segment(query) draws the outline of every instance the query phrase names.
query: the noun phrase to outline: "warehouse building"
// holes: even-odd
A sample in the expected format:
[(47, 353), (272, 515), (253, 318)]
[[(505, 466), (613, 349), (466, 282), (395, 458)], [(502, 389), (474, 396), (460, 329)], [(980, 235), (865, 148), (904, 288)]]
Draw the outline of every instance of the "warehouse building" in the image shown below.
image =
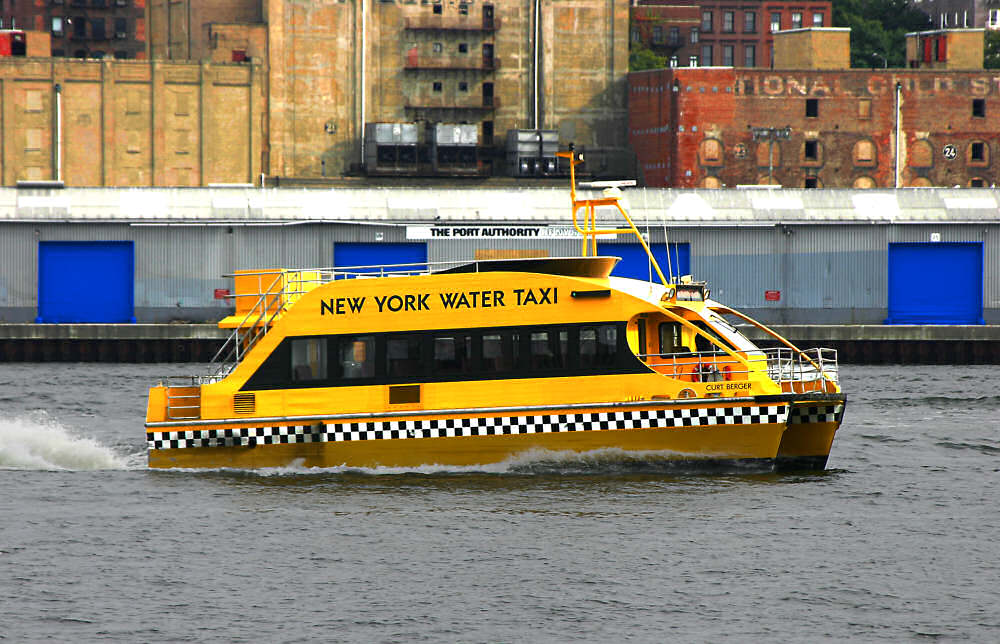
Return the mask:
[[(108, 190), (24, 188), (0, 190), (0, 319), (9, 322), (117, 322), (216, 321), (231, 311), (232, 280), (222, 276), (238, 269), (332, 267), (393, 264), (416, 265), (500, 258), (579, 255), (581, 242), (569, 224), (569, 197), (565, 188), (453, 189), (422, 188), (250, 189), (245, 188)], [(651, 243), (665, 272), (708, 280), (717, 299), (770, 323), (1000, 324), (1000, 272), (1000, 234), (998, 193), (987, 189), (932, 189), (819, 191), (759, 188), (738, 191), (638, 189), (625, 192), (634, 220)], [(651, 274), (640, 245), (623, 236), (601, 243), (599, 253), (623, 257), (615, 273), (647, 280)]]

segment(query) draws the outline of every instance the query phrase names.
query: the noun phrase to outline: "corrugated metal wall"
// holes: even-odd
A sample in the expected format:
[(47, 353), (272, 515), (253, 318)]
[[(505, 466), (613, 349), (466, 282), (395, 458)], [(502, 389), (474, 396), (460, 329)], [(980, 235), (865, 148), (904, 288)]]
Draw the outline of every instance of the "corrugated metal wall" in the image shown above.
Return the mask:
[[(805, 223), (754, 225), (673, 226), (667, 230), (670, 242), (690, 243), (692, 273), (710, 283), (714, 297), (767, 322), (806, 323), (882, 323), (887, 313), (887, 250), (889, 242), (968, 241), (984, 242), (984, 316), (987, 322), (1000, 324), (1000, 218), (990, 222), (966, 223)], [(252, 224), (142, 224), (77, 220), (70, 222), (0, 222), (0, 320), (31, 321), (37, 312), (38, 241), (108, 240), (135, 241), (135, 312), (140, 321), (175, 319), (205, 320), (222, 317), (228, 302), (214, 299), (214, 290), (232, 286), (222, 275), (237, 269), (257, 268), (331, 266), (336, 242), (407, 242), (406, 225), (330, 223), (256, 222)], [(428, 240), (429, 262), (472, 260), (483, 250), (541, 250), (552, 256), (578, 256), (581, 244), (578, 239), (455, 239)], [(664, 230), (660, 222), (651, 221), (648, 230), (651, 245), (663, 244)], [(781, 291), (780, 301), (766, 301), (764, 291)], [(637, 225), (646, 232), (645, 221), (639, 218)]]

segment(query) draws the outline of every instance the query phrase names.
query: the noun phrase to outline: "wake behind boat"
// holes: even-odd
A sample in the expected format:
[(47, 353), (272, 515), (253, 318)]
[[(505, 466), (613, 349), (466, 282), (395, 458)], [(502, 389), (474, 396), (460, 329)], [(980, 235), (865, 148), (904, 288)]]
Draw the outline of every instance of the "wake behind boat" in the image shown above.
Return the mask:
[[(146, 423), (150, 467), (367, 467), (470, 466), (503, 462), (536, 450), (583, 452), (611, 449), (700, 464), (745, 464), (783, 469), (824, 469), (847, 399), (839, 387), (836, 353), (828, 349), (800, 350), (764, 326), (710, 298), (706, 283), (665, 278), (614, 191), (598, 199), (576, 199), (574, 168), (583, 157), (561, 152), (570, 161), (573, 224), (583, 237), (583, 257), (482, 261), (446, 266), (396, 266), (298, 270), (242, 271), (235, 274), (236, 313), (219, 324), (234, 331), (207, 373), (183, 383), (162, 383), (150, 389)], [(660, 284), (610, 276), (617, 258), (595, 256), (598, 234), (635, 234), (660, 279)], [(753, 323), (784, 344), (780, 349), (760, 349), (730, 321)], [(628, 225), (616, 230), (597, 229), (595, 210), (614, 206)]]

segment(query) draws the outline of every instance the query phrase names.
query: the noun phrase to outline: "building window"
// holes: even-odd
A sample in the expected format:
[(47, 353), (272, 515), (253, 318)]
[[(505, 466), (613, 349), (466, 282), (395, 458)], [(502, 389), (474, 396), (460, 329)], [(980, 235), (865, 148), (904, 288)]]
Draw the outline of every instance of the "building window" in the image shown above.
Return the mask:
[(804, 141), (804, 159), (808, 161), (817, 161), (819, 158), (819, 142), (815, 140)]
[(706, 44), (707, 45), (702, 45), (701, 50), (700, 64), (703, 66), (712, 66), (713, 64), (712, 56), (713, 52), (712, 49), (712, 45)]
[(640, 43), (640, 32), (638, 27), (633, 27), (631, 31), (631, 42), (636, 43)]
[(460, 81), (458, 84), (458, 90), (461, 92), (467, 92), (468, 90), (468, 83), (465, 81)]
[(63, 27), (64, 23), (62, 17), (53, 17), (51, 24), (51, 30), (53, 35), (58, 36), (63, 36)]
[(734, 46), (730, 45), (722, 45), (722, 59), (721, 64), (724, 66), (728, 66), (730, 67), (734, 66)]
[(100, 19), (91, 19), (91, 32), (93, 40), (106, 40), (105, 25), (105, 20), (101, 17)]
[(805, 110), (805, 116), (808, 118), (814, 118), (818, 117), (818, 99), (813, 98), (809, 99), (806, 99)]
[(703, 165), (721, 165), (722, 161), (722, 146), (719, 140), (713, 139), (706, 139), (701, 144), (701, 161)]
[(463, 54), (467, 54), (468, 52), (468, 43), (459, 43), (458, 46), (458, 53)]
[(872, 105), (871, 99), (860, 99), (858, 105), (858, 119), (871, 119)]
[(723, 14), (722, 33), (733, 33), (735, 29), (734, 25), (735, 21), (735, 12), (731, 11), (724, 11)]
[(438, 15), (442, 14), (442, 5), (438, 4), (436, 4), (432, 6), (432, 13)]
[(816, 12), (818, 13), (813, 13), (813, 27), (823, 27), (824, 21), (824, 13), (820, 12)]
[(468, 15), (469, 13), (469, 5), (464, 3), (459, 5), (459, 15)]
[(663, 44), (663, 28), (659, 25), (654, 25), (652, 31), (652, 42), (655, 44)]
[(745, 45), (744, 52), (744, 67), (756, 67), (756, 56), (755, 45)]
[(777, 12), (770, 13), (770, 31), (773, 33), (781, 30), (781, 14)]
[(744, 27), (743, 29), (744, 33), (756, 33), (757, 27), (756, 12), (750, 11), (744, 12)]
[(988, 12), (988, 18), (987, 27), (991, 29), (995, 29), (1000, 28), (1000, 9), (990, 9)]
[(802, 28), (802, 13), (798, 12), (793, 12), (791, 15), (791, 29), (798, 29)]
[(129, 59), (129, 51), (117, 50), (114, 53), (114, 59)]
[(82, 16), (72, 18), (73, 32), (73, 38), (86, 38), (86, 19)]
[(982, 163), (987, 160), (986, 153), (986, 146), (984, 142), (974, 142), (970, 144), (970, 155), (969, 157), (971, 162)]
[(973, 99), (972, 106), (972, 116), (978, 118), (985, 118), (985, 99), (979, 98), (977, 99)]
[(433, 92), (438, 93), (442, 92), (443, 90), (443, 86), (441, 81), (434, 81), (432, 85)]
[(854, 160), (854, 164), (864, 166), (873, 165), (875, 161), (875, 147), (872, 141), (868, 140), (863, 140), (857, 142), (854, 146), (853, 154)]
[(808, 189), (814, 189), (819, 187), (818, 177), (812, 176), (806, 176), (804, 183), (804, 187)]
[(711, 33), (713, 30), (713, 13), (710, 11), (703, 11), (702, 16), (701, 31), (707, 33)]
[(126, 39), (128, 30), (127, 25), (127, 18), (114, 18), (114, 30), (115, 32), (114, 37), (117, 39)]
[(969, 187), (985, 187), (986, 185), (984, 179), (977, 177), (971, 179), (969, 183)]
[(439, 54), (443, 52), (443, 47), (442, 43), (438, 42), (434, 42), (432, 46), (432, 50), (434, 54)]
[(668, 45), (672, 47), (678, 47), (681, 45), (680, 28), (675, 26), (670, 28), (668, 41)]
[(690, 43), (695, 44), (699, 42), (699, 27), (692, 27), (690, 33)]

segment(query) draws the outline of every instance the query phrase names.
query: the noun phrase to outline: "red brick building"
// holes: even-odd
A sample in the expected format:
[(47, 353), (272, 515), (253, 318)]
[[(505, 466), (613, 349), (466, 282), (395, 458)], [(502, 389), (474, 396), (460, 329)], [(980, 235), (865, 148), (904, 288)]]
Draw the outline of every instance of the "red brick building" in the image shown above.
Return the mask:
[(137, 59), (146, 58), (145, 30), (145, 0), (65, 0), (58, 2), (11, 2), (4, 23), (15, 23), (19, 28), (49, 33), (51, 37), (51, 55), (55, 57)]
[(998, 182), (997, 159), (1000, 149), (1000, 77), (988, 71), (935, 69), (883, 70), (848, 69), (846, 65), (839, 69), (809, 69), (761, 70), (682, 68), (631, 73), (629, 79), (630, 139), (638, 158), (640, 176), (649, 187), (714, 187), (774, 183), (789, 187), (989, 186)]
[(639, 42), (660, 55), (676, 58), (676, 66), (698, 66), (771, 67), (773, 55), (773, 33), (782, 30), (832, 26), (832, 4), (830, 0), (778, 1), (765, 2), (753, 1), (734, 2), (728, 0), (641, 0), (631, 10), (632, 42)]

